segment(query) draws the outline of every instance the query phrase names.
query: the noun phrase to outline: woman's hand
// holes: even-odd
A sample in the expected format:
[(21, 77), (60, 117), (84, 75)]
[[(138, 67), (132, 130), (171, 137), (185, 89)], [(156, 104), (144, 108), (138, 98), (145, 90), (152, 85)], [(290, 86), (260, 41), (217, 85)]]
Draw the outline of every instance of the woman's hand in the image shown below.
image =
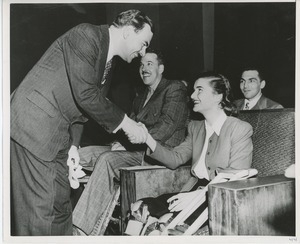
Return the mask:
[(171, 197), (166, 201), (169, 203), (169, 207), (167, 208), (171, 211), (169, 212), (177, 212), (182, 210), (189, 205), (194, 198), (198, 195), (201, 190), (197, 190), (195, 191), (183, 193), (180, 193)]

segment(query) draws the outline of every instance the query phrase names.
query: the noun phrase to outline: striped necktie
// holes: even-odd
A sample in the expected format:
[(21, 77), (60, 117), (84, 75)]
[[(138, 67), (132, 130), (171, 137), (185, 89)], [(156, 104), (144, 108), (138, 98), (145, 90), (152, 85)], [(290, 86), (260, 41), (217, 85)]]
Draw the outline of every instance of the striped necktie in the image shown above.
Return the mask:
[(150, 87), (148, 87), (148, 92), (147, 97), (145, 101), (144, 106), (145, 106), (153, 94), (154, 93), (154, 89), (153, 89)]
[(244, 109), (245, 110), (249, 110), (249, 102), (246, 102)]
[(108, 77), (109, 72), (112, 66), (112, 59), (110, 59), (106, 64), (104, 72), (101, 83), (103, 85), (106, 81)]

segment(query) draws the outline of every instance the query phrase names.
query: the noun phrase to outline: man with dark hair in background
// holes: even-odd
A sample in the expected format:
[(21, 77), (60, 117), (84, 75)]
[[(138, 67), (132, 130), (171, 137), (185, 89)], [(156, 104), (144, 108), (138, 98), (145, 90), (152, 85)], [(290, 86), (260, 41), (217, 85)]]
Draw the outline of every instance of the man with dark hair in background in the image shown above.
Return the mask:
[(238, 110), (251, 110), (272, 109), (276, 109), (283, 108), (283, 106), (276, 102), (268, 98), (263, 95), (261, 90), (265, 87), (266, 83), (261, 72), (255, 68), (248, 68), (243, 71), (241, 76), (240, 83), (240, 88), (245, 98), (234, 101), (235, 105), (236, 105)]
[(72, 209), (70, 199), (70, 185), (68, 179), (68, 164), (74, 159), (74, 168), (78, 167), (79, 159), (77, 152), (83, 123), (87, 121), (87, 117), (92, 118), (108, 132), (114, 133), (121, 129), (127, 134), (143, 140), (140, 126), (133, 120), (127, 117), (125, 113), (105, 97), (110, 87), (111, 69), (114, 56), (118, 56), (128, 63), (138, 56), (144, 56), (146, 49), (149, 45), (153, 35), (153, 25), (151, 20), (143, 13), (137, 10), (129, 10), (119, 14), (110, 26), (105, 25), (97, 26), (89, 24), (81, 24), (71, 29), (56, 40), (48, 49), (27, 75), (11, 96), (11, 199), (12, 235), (22, 235), (26, 236), (35, 235), (72, 235)]

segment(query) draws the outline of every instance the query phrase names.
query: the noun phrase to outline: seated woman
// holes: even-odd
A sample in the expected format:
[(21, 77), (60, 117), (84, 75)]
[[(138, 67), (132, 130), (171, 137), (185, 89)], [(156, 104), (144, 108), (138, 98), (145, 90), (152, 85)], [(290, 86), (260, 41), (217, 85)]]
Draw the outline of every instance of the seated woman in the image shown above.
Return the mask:
[[(158, 218), (169, 212), (173, 213), (177, 213), (184, 209), (199, 192), (199, 188), (201, 188), (207, 184), (216, 176), (216, 172), (224, 170), (233, 170), (249, 169), (252, 162), (252, 153), (253, 147), (251, 138), (253, 131), (250, 124), (230, 116), (236, 111), (231, 102), (231, 90), (229, 81), (222, 75), (214, 73), (205, 73), (194, 82), (194, 91), (191, 97), (194, 103), (193, 111), (203, 114), (205, 120), (199, 121), (190, 121), (188, 128), (188, 134), (184, 142), (172, 149), (165, 148), (157, 142), (148, 134), (146, 142), (148, 146), (147, 155), (157, 160), (170, 169), (174, 169), (192, 159), (191, 176), (190, 180), (186, 183), (179, 194), (167, 194), (154, 198), (146, 198), (139, 201), (132, 205), (132, 210), (137, 211), (143, 209), (149, 210), (150, 216)], [(207, 206), (201, 206), (193, 215), (186, 220), (185, 224), (191, 224)], [(138, 143), (134, 138), (130, 138), (133, 142)], [(140, 216), (144, 216), (142, 212)]]

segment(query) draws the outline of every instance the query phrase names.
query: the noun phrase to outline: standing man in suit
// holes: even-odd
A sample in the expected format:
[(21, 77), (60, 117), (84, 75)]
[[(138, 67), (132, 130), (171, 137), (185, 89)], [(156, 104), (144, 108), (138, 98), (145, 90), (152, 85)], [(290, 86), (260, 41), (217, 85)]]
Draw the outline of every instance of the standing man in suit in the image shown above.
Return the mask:
[(240, 82), (240, 88), (245, 98), (234, 101), (235, 105), (236, 105), (238, 110), (253, 110), (272, 109), (276, 109), (283, 108), (283, 106), (276, 102), (268, 98), (263, 95), (261, 90), (265, 87), (266, 83), (261, 72), (255, 68), (248, 68), (243, 71)]
[[(173, 81), (163, 78), (164, 66), (163, 59), (160, 53), (153, 50), (148, 50), (146, 54), (141, 59), (139, 72), (144, 84), (146, 85), (145, 91), (135, 98), (132, 111), (130, 118), (138, 122), (144, 123), (150, 134), (166, 147), (171, 148), (181, 143), (185, 137), (188, 114), (186, 86), (180, 81)], [(112, 198), (114, 185), (114, 179), (119, 180), (119, 168), (124, 167), (136, 166), (142, 164), (146, 147), (146, 144), (135, 145), (130, 143), (126, 137), (121, 138), (119, 141), (113, 144), (112, 148), (108, 147), (93, 146), (80, 149), (81, 162), (85, 161), (90, 165), (95, 165), (93, 172), (73, 212), (73, 223), (77, 228), (74, 234), (84, 234), (91, 235), (96, 224)]]
[[(68, 180), (68, 168), (67, 163), (68, 153), (76, 152), (83, 123), (87, 121), (87, 117), (92, 118), (110, 133), (115, 132), (121, 129), (128, 135), (144, 140), (140, 132), (142, 128), (133, 120), (127, 117), (123, 111), (106, 98), (110, 83), (111, 68), (114, 56), (118, 56), (128, 63), (138, 56), (144, 56), (146, 49), (149, 45), (153, 35), (153, 25), (151, 20), (139, 10), (129, 10), (119, 14), (110, 26), (105, 25), (97, 26), (89, 24), (81, 24), (73, 28), (57, 39), (48, 49), (11, 96), (11, 165), (12, 235), (72, 235), (72, 209), (70, 199), (70, 186)], [(75, 168), (80, 163), (76, 161)]]

